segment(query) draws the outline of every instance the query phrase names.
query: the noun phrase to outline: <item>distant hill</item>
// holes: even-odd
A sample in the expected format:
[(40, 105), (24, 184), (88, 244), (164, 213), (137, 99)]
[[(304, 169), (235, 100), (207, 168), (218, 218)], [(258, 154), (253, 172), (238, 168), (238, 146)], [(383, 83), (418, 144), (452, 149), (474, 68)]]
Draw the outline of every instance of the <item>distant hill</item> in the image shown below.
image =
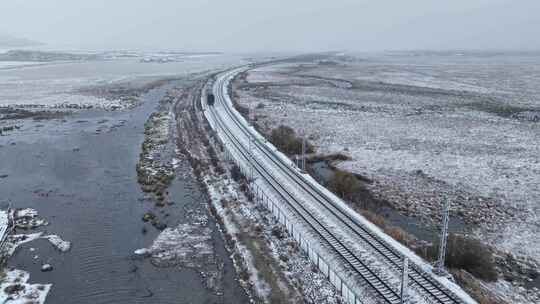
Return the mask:
[(42, 45), (42, 43), (35, 41), (23, 38), (20, 38), (9, 35), (8, 34), (0, 33), (0, 47), (22, 47), (33, 46)]
[(10, 51), (0, 54), (0, 61), (23, 61), (40, 62), (63, 61), (75, 61), (98, 60), (104, 57), (96, 54), (76, 54), (60, 52), (51, 52), (28, 50), (10, 50)]

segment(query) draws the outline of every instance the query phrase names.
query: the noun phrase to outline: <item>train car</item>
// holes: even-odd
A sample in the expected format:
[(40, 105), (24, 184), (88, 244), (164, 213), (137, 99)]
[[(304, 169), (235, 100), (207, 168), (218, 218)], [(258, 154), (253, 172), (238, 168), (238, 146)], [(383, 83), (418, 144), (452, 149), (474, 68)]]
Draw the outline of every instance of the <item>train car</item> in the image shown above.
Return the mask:
[(215, 102), (215, 97), (212, 93), (208, 93), (207, 98), (207, 103), (209, 106), (213, 106)]

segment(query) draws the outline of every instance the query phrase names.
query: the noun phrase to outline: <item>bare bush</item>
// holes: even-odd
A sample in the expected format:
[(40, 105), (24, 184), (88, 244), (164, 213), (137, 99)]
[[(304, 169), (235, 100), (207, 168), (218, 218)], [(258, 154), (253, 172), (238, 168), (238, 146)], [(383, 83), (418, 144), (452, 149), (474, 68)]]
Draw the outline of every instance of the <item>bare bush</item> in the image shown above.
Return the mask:
[(448, 247), (446, 265), (451, 268), (463, 269), (469, 272), (478, 278), (487, 281), (493, 281), (497, 280), (497, 272), (496, 270), (492, 251), (478, 240), (466, 237), (466, 236), (455, 234), (451, 234), (448, 239)]
[[(489, 282), (497, 280), (498, 274), (496, 269), (492, 250), (487, 246), (478, 240), (463, 235), (455, 234), (450, 234), (448, 238), (447, 249), (446, 253), (445, 266), (451, 269), (460, 269), (465, 270), (477, 278)], [(436, 241), (433, 245), (427, 247), (417, 248), (415, 250), (418, 254), (428, 260), (433, 261), (438, 258), (439, 250), (438, 245), (440, 241)]]
[(235, 164), (235, 165), (232, 166), (231, 171), (231, 177), (234, 181), (238, 182), (245, 179), (240, 169), (240, 167)]
[[(285, 153), (289, 155), (302, 154), (302, 138), (296, 136), (296, 132), (290, 127), (282, 125), (272, 130), (270, 140), (278, 149)], [(313, 145), (306, 140), (306, 153), (313, 153), (315, 150)]]
[(356, 177), (352, 173), (340, 170), (335, 170), (334, 174), (329, 183), (330, 189), (337, 194), (342, 198), (348, 200), (354, 200), (356, 194), (361, 191), (363, 187)]
[(460, 286), (464, 288), (479, 304), (509, 304), (480, 283), (470, 274), (462, 270), (450, 270), (453, 276)]

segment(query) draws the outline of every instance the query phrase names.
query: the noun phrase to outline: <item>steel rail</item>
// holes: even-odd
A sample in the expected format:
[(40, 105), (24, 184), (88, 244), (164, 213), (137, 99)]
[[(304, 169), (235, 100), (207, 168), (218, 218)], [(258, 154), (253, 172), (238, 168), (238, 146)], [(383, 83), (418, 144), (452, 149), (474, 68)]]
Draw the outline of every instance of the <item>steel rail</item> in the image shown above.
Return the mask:
[[(343, 224), (371, 246), (377, 253), (390, 263), (392, 267), (401, 270), (403, 255), (386, 242), (372, 232), (356, 219), (338, 205), (330, 198), (316, 187), (307, 182), (303, 176), (284, 162), (282, 158), (275, 156), (273, 151), (264, 143), (261, 143), (257, 136), (244, 124), (240, 120), (237, 113), (230, 108), (230, 105), (221, 94), (226, 91), (225, 82), (223, 79), (218, 79), (218, 92), (215, 92), (227, 113), (238, 127), (249, 137), (253, 137), (255, 143), (261, 151), (300, 187), (309, 194)], [(460, 298), (455, 295), (414, 263), (411, 263), (410, 272), (411, 283), (416, 287), (420, 289), (421, 293), (438, 303), (444, 304), (457, 303), (463, 303)]]
[[(311, 214), (295, 196), (285, 189), (277, 179), (265, 169), (264, 165), (254, 158), (249, 157), (249, 152), (245, 152), (246, 148), (242, 144), (234, 135), (215, 111), (214, 107), (209, 107), (209, 110), (221, 130), (223, 131), (235, 148), (247, 162), (251, 162), (259, 175), (265, 179), (268, 184), (283, 200), (305, 224), (309, 225), (312, 229), (325, 244), (343, 260), (345, 264), (350, 266), (352, 271), (360, 276), (363, 282), (371, 288), (386, 303), (400, 303), (399, 295), (367, 265), (341, 241), (333, 235), (328, 227), (318, 219)], [(215, 96), (219, 99), (222, 97)]]

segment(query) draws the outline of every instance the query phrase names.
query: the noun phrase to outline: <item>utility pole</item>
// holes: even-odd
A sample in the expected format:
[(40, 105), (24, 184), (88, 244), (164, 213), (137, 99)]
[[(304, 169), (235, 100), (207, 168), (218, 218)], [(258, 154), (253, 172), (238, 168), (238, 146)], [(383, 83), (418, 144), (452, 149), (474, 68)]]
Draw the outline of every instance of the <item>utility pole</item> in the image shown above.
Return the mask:
[(441, 237), (439, 251), (439, 255), (435, 270), (434, 272), (439, 275), (445, 275), (446, 273), (444, 263), (445, 265), (445, 259), (447, 243), (448, 232), (449, 218), (450, 200), (446, 197), (445, 201), (443, 213)]
[(400, 304), (404, 304), (407, 303), (408, 297), (408, 258), (404, 256), (403, 264), (403, 268), (401, 284), (400, 300)]
[(306, 170), (306, 155), (305, 157), (306, 149), (305, 131), (304, 129), (302, 137), (302, 170), (305, 174)]

